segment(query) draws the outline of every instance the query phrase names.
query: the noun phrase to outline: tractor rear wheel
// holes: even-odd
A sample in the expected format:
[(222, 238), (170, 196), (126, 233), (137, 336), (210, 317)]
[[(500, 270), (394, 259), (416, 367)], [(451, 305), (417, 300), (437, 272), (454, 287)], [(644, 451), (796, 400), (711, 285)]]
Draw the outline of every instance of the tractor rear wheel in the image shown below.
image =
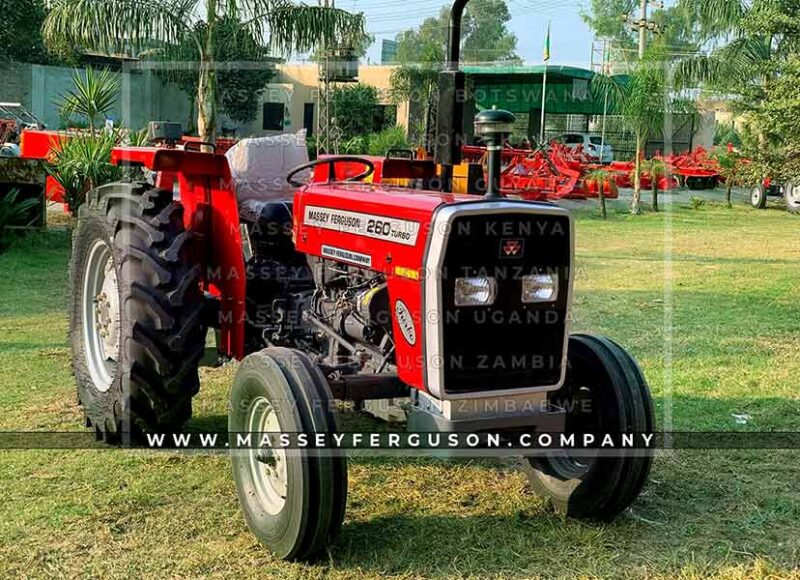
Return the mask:
[(800, 214), (800, 183), (787, 183), (784, 187), (784, 195), (787, 208), (788, 211), (793, 214)]
[(758, 184), (751, 189), (750, 200), (750, 204), (753, 208), (758, 209), (765, 209), (767, 202), (766, 188), (762, 184)]
[(279, 558), (291, 560), (307, 560), (316, 556), (336, 539), (344, 518), (347, 494), (347, 468), (346, 457), (321, 450), (315, 452), (258, 445), (264, 433), (335, 433), (337, 429), (333, 408), (333, 398), (326, 380), (317, 366), (303, 352), (282, 348), (269, 348), (248, 356), (243, 360), (235, 378), (231, 395), (229, 421), (230, 442), (236, 442), (238, 434), (251, 434), (251, 448), (239, 448), (232, 443), (231, 455), (233, 475), (241, 508), (249, 528), (259, 541)]
[(192, 263), (192, 236), (184, 230), (182, 206), (173, 201), (172, 191), (152, 189), (142, 184), (119, 183), (105, 186), (91, 192), (79, 210), (73, 238), (70, 272), (72, 291), (70, 338), (74, 374), (77, 382), (78, 400), (84, 409), (88, 426), (94, 426), (99, 437), (116, 444), (125, 437), (138, 438), (143, 432), (177, 430), (191, 415), (191, 399), (199, 390), (198, 364), (205, 347), (205, 331), (201, 319), (203, 297), (199, 286), (201, 269)]
[[(566, 433), (652, 433), (654, 428), (653, 408), (647, 383), (632, 357), (620, 346), (608, 339), (586, 335), (574, 335), (569, 340), (569, 363), (566, 382), (563, 388), (552, 394), (551, 401), (568, 409)], [(585, 452), (573, 454), (565, 452), (523, 459), (523, 468), (535, 492), (550, 499), (556, 510), (568, 516), (608, 522), (628, 507), (639, 494), (649, 474), (653, 457), (640, 451), (614, 456), (593, 455)]]

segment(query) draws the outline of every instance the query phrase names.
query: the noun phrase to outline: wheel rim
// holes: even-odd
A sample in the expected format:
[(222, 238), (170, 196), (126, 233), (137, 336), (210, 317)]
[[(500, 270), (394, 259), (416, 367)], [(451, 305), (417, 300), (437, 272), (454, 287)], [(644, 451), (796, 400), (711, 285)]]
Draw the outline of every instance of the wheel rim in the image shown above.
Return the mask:
[(751, 204), (754, 205), (758, 205), (761, 199), (761, 190), (759, 187), (755, 187), (751, 192)]
[(85, 271), (83, 289), (82, 328), (88, 369), (93, 383), (99, 392), (107, 392), (111, 387), (115, 373), (120, 344), (120, 324), (119, 287), (111, 249), (105, 241), (99, 240), (90, 249)]
[(785, 195), (787, 204), (792, 207), (800, 207), (800, 187), (797, 187), (794, 183), (786, 185), (786, 191)]
[[(591, 388), (587, 386), (579, 386), (575, 391), (570, 402), (571, 408), (566, 420), (565, 431), (569, 433), (600, 433), (600, 419)], [(580, 478), (590, 469), (594, 462), (594, 457), (588, 456), (585, 452), (581, 454), (562, 451), (550, 457), (551, 466), (559, 476), (565, 479), (573, 479)]]
[[(276, 515), (282, 510), (286, 502), (287, 491), (288, 487), (286, 450), (265, 447), (250, 450), (248, 457), (248, 465), (254, 486), (254, 491), (261, 506), (271, 515)], [(261, 435), (267, 433), (280, 433), (281, 429), (275, 409), (265, 397), (258, 397), (252, 401), (248, 411), (247, 420), (248, 433)]]

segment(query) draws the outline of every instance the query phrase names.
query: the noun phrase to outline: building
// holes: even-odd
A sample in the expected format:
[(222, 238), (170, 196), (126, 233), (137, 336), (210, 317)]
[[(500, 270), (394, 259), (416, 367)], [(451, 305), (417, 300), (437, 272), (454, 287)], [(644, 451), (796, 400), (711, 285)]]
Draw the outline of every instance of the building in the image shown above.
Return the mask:
[[(275, 132), (296, 132), (304, 128), (311, 134), (316, 132), (319, 113), (319, 67), (315, 64), (288, 64), (278, 65), (278, 73), (273, 82), (269, 84), (261, 98), (261, 116), (249, 126), (237, 128), (237, 135), (250, 135), (269, 134)], [(389, 95), (392, 66), (368, 66), (360, 65), (358, 71), (357, 81), (377, 88), (382, 106), (397, 105), (396, 124), (405, 127), (409, 127), (409, 103), (393, 103)]]
[[(223, 132), (240, 138), (306, 130), (311, 134), (317, 133), (319, 114), (319, 66), (315, 63), (265, 63), (276, 70), (276, 74), (260, 96), (256, 118), (249, 124), (236, 123), (221, 114), (218, 124)], [(632, 139), (623, 121), (611, 107), (606, 108), (602, 96), (594, 93), (592, 83), (595, 73), (581, 68), (547, 65), (548, 77), (545, 135), (549, 139), (566, 132), (600, 132), (604, 110), (607, 114), (607, 135), (619, 158), (633, 157)], [(469, 136), (472, 129), (472, 116), (480, 110), (496, 105), (514, 112), (518, 116), (517, 138), (528, 136), (537, 137), (540, 131), (541, 107), (544, 66), (467, 67), (466, 71), (471, 98), (467, 101), (464, 129)], [(154, 72), (152, 63), (125, 62), (118, 73), (122, 96), (111, 116), (116, 122), (135, 129), (143, 128), (151, 120), (179, 122), (186, 127), (195, 126), (193, 97), (160, 79)], [(4, 82), (0, 88), (0, 102), (21, 102), (50, 128), (60, 129), (64, 122), (59, 115), (57, 100), (72, 87), (73, 69), (29, 64), (0, 64)], [(394, 65), (365, 66), (358, 64), (356, 81), (377, 87), (381, 104), (396, 106), (395, 123), (413, 132), (425, 116), (425, 103), (393, 103), (390, 97), (390, 81)], [(713, 144), (714, 114), (724, 115), (712, 108), (698, 124), (696, 120), (672, 119), (672, 148), (676, 151)], [(663, 139), (654, 139), (647, 145), (648, 154), (665, 149)]]
[[(298, 131), (305, 128), (311, 133), (316, 132), (319, 112), (318, 64), (273, 64), (264, 65), (277, 68), (276, 75), (260, 97), (258, 112), (254, 121), (243, 125), (221, 115), (220, 124), (221, 129), (238, 137), (246, 137)], [(155, 73), (150, 63), (129, 63), (124, 67), (115, 67), (121, 89), (121, 98), (109, 116), (116, 122), (135, 129), (143, 128), (151, 120), (179, 122), (186, 127), (194, 126), (194, 109), (191, 97), (174, 86), (161, 80)], [(0, 65), (0, 74), (5, 79), (0, 89), (0, 102), (20, 102), (52, 129), (62, 128), (64, 124), (58, 109), (58, 99), (72, 88), (72, 78), (76, 71), (72, 68), (15, 63)], [(359, 66), (358, 81), (377, 87), (383, 106), (392, 104), (389, 96), (392, 66)], [(396, 124), (408, 127), (409, 109), (407, 102), (397, 105)]]

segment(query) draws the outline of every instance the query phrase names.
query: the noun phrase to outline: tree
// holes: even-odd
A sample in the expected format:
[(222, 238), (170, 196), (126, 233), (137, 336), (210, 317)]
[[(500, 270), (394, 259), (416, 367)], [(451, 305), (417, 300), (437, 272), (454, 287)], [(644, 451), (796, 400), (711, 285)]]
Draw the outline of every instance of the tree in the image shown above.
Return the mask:
[(341, 86), (334, 89), (331, 96), (331, 108), (335, 115), (337, 128), (341, 131), (343, 139), (350, 139), (354, 137), (365, 136), (375, 130), (375, 115), (379, 110), (379, 98), (378, 91), (374, 86), (359, 83), (351, 85)]
[[(425, 134), (426, 149), (435, 124), (438, 77), (446, 58), (450, 12), (449, 6), (443, 6), (437, 16), (426, 18), (419, 27), (406, 30), (396, 36), (397, 46), (395, 62), (398, 66), (392, 73), (391, 90), (396, 100), (409, 100), (415, 106), (423, 108), (422, 127), (409, 127), (411, 134)], [(493, 62), (522, 63), (520, 57), (516, 53), (517, 37), (506, 28), (511, 16), (506, 0), (473, 0), (467, 5), (462, 24), (462, 61), (466, 63)]]
[(600, 75), (595, 77), (592, 82), (596, 94), (606, 94), (621, 112), (624, 123), (634, 135), (636, 147), (634, 175), (634, 191), (630, 212), (638, 215), (641, 211), (641, 178), (647, 140), (664, 130), (666, 115), (697, 116), (697, 109), (694, 101), (680, 97), (671, 90), (667, 75), (669, 64), (665, 59), (664, 48), (658, 45), (652, 45), (645, 54), (644, 58), (636, 62), (630, 74), (622, 80)]
[(430, 149), (429, 142), (435, 123), (436, 105), (435, 99), (438, 85), (438, 75), (445, 60), (447, 40), (444, 25), (449, 19), (449, 10), (444, 6), (437, 18), (427, 18), (419, 28), (403, 31), (397, 37), (397, 49), (395, 60), (399, 66), (393, 70), (390, 81), (393, 96), (397, 101), (408, 100), (412, 106), (423, 108), (423, 123), (408, 128), (412, 136), (424, 135), (426, 149)]
[[(266, 84), (276, 75), (268, 52), (237, 19), (226, 16), (220, 20), (215, 32), (216, 60), (220, 67), (218, 71), (218, 88), (219, 110), (235, 122), (249, 123), (255, 120), (258, 112), (259, 98), (266, 88)], [(193, 112), (197, 103), (197, 87), (199, 83), (199, 70), (193, 66), (168, 67), (156, 69), (157, 75), (179, 87), (189, 98)], [(154, 57), (163, 62), (191, 63), (197, 58), (195, 41), (188, 36), (176, 46), (155, 53)], [(197, 36), (208, 34), (206, 21), (200, 21), (195, 24)], [(236, 63), (246, 62), (249, 66), (239, 67)]]
[(681, 0), (692, 11), (710, 50), (679, 62), (676, 77), (683, 86), (704, 88), (735, 96), (729, 101), (732, 110), (748, 119), (749, 138), (743, 138), (743, 153), (754, 161), (747, 169), (754, 180), (768, 176), (777, 181), (800, 178), (800, 136), (796, 130), (800, 118), (800, 106), (796, 102), (796, 84), (800, 79), (800, 0)]
[(47, 64), (50, 60), (42, 40), (41, 29), (46, 13), (44, 0), (0, 0), (0, 12), (3, 16), (3, 23), (0, 27), (0, 61), (16, 61), (41, 64)]
[(30, 218), (30, 214), (40, 202), (37, 198), (19, 199), (20, 193), (19, 189), (14, 188), (9, 191), (0, 197), (0, 254), (10, 245), (9, 233), (6, 229), (10, 226), (19, 225), (19, 222)]
[[(632, 64), (638, 55), (638, 32), (631, 27), (624, 16), (631, 15), (634, 19), (638, 18), (639, 0), (591, 0), (588, 10), (582, 10), (581, 16), (597, 37), (610, 39), (615, 56), (614, 60)], [(652, 39), (652, 43), (668, 48), (664, 56), (672, 59), (697, 50), (701, 39), (697, 24), (692, 17), (693, 11), (680, 2), (672, 6), (653, 9), (648, 18), (658, 25), (660, 33)]]
[(507, 29), (507, 24), (511, 19), (511, 14), (505, 0), (472, 0), (466, 7), (462, 47), (462, 59), (465, 63), (502, 62), (521, 64), (522, 60), (516, 53), (517, 37)]
[[(258, 43), (288, 53), (294, 50), (308, 51), (321, 44), (333, 44), (343, 38), (351, 38), (363, 33), (365, 22), (362, 14), (355, 15), (339, 9), (297, 4), (287, 0), (55, 0), (42, 28), (45, 42), (53, 45), (66, 42), (80, 49), (91, 49), (111, 54), (132, 54), (137, 57), (147, 51), (169, 50), (187, 40), (193, 44), (198, 65), (198, 130), (204, 142), (215, 142), (217, 128), (218, 88), (218, 28), (231, 18), (240, 23), (240, 30), (247, 30)], [(201, 20), (206, 26), (196, 26)]]
[(605, 185), (609, 178), (608, 172), (602, 169), (595, 169), (585, 176), (585, 181), (587, 185), (592, 183), (596, 184), (598, 191), (598, 196), (602, 219), (607, 219), (607, 213), (605, 193)]
[[(516, 53), (517, 37), (507, 29), (507, 24), (512, 18), (505, 0), (472, 0), (466, 7), (462, 24), (461, 58), (464, 63), (498, 62), (521, 63), (520, 57)], [(419, 27), (403, 31), (396, 38), (397, 44), (396, 61), (400, 64), (433, 64), (439, 67), (444, 63), (447, 48), (450, 11), (449, 6), (443, 6), (438, 16), (426, 18)]]
[(668, 175), (668, 169), (666, 163), (662, 160), (658, 158), (654, 158), (647, 160), (642, 164), (642, 171), (648, 175), (650, 179), (652, 196), (652, 209), (655, 213), (659, 211), (658, 198), (659, 184), (660, 180)]
[(741, 185), (743, 181), (743, 170), (744, 160), (740, 153), (731, 146), (723, 153), (719, 153), (714, 156), (718, 164), (720, 177), (725, 180), (726, 192), (726, 203), (728, 208), (732, 208), (731, 199), (732, 188), (737, 185)]
[(630, 213), (640, 214), (642, 164), (645, 153), (644, 149), (648, 139), (662, 129), (664, 125), (665, 110), (664, 97), (666, 90), (666, 80), (659, 53), (651, 50), (636, 66), (629, 78), (629, 82), (625, 89), (621, 108), (625, 123), (630, 127), (635, 137), (636, 151), (634, 175), (634, 190)]
[(63, 95), (59, 106), (61, 114), (66, 120), (75, 114), (82, 116), (86, 121), (88, 129), (92, 135), (96, 135), (95, 122), (100, 118), (105, 118), (114, 107), (118, 100), (119, 84), (112, 74), (106, 69), (96, 72), (93, 68), (88, 68), (83, 76), (76, 70), (72, 76), (73, 88)]
[(800, 176), (800, 136), (796, 128), (800, 125), (800, 102), (792, 88), (800, 85), (800, 53), (788, 57), (781, 65), (781, 73), (773, 78), (760, 94), (761, 98), (758, 102), (751, 104), (748, 120), (749, 130), (743, 136), (743, 154), (753, 162), (747, 166), (747, 174), (751, 183), (759, 182), (766, 176), (776, 183), (784, 183), (790, 181), (797, 181)]

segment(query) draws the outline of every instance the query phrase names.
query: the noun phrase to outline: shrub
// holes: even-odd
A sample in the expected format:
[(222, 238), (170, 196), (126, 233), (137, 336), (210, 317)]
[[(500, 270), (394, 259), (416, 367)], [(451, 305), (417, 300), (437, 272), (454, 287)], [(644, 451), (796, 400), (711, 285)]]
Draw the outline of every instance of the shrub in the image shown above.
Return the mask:
[(52, 151), (53, 157), (47, 167), (47, 171), (64, 190), (64, 198), (73, 216), (85, 200), (87, 192), (96, 187), (121, 179), (123, 173), (121, 168), (111, 164), (111, 151), (120, 141), (120, 134), (102, 132), (95, 135), (87, 134), (76, 134), (65, 140)]
[(706, 205), (706, 200), (699, 198), (693, 195), (690, 200), (690, 208), (693, 210), (698, 210)]
[(4, 198), (0, 199), (0, 253), (10, 244), (7, 226), (17, 223), (25, 217), (40, 201), (33, 199), (18, 200), (20, 192), (18, 189), (12, 189)]
[(384, 156), (391, 149), (395, 148), (406, 149), (410, 147), (404, 127), (400, 126), (394, 126), (377, 133), (368, 136), (367, 152), (369, 155)]

